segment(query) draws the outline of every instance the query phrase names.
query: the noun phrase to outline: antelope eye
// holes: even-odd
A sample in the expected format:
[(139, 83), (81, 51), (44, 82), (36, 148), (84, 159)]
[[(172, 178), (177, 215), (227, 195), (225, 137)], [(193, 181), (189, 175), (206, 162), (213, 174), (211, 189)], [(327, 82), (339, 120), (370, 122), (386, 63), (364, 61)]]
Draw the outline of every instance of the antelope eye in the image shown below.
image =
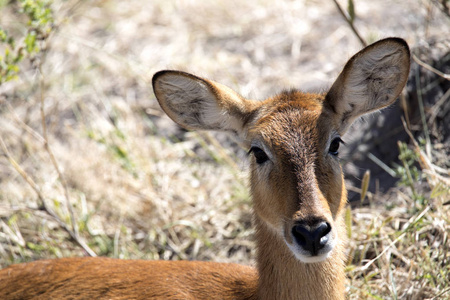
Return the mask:
[(254, 157), (255, 157), (256, 161), (258, 164), (262, 164), (268, 160), (269, 160), (269, 158), (265, 152), (261, 149), (257, 147), (251, 147), (249, 153), (253, 153)]
[(330, 154), (336, 156), (339, 154), (339, 149), (340, 143), (344, 143), (343, 142), (340, 137), (336, 137), (338, 138), (334, 138), (330, 144), (329, 151)]

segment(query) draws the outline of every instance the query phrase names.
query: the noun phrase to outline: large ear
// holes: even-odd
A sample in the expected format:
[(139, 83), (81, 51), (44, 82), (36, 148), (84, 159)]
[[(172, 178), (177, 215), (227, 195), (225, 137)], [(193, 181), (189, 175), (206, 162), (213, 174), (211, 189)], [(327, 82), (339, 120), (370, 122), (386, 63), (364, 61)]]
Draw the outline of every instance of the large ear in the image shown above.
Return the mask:
[(153, 77), (152, 82), (155, 95), (158, 100), (161, 107), (170, 118), (183, 127), (190, 129), (217, 130), (222, 130), (233, 131), (241, 134), (251, 115), (252, 108), (255, 104), (254, 101), (246, 100), (228, 87), (212, 81), (200, 78), (191, 74), (179, 71), (159, 71)]
[(397, 38), (389, 38), (379, 41), (365, 48), (355, 55), (348, 61), (343, 70), (329, 91), (326, 98), (326, 106), (330, 108), (337, 116), (341, 125), (340, 131), (344, 133), (356, 118), (364, 114), (378, 110), (393, 103), (401, 92), (407, 82), (410, 66), (410, 54), (408, 45), (403, 39)]

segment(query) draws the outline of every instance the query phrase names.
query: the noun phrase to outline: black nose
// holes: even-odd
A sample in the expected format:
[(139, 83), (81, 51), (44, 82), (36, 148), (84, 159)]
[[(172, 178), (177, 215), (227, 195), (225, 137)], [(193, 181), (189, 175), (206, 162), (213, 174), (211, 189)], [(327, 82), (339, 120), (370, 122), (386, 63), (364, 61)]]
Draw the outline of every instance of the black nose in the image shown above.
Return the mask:
[(319, 221), (311, 225), (306, 223), (301, 222), (296, 224), (292, 229), (292, 233), (297, 243), (305, 250), (310, 252), (313, 256), (317, 255), (319, 250), (325, 246), (329, 240), (329, 235), (331, 231), (331, 227), (329, 223), (323, 221)]

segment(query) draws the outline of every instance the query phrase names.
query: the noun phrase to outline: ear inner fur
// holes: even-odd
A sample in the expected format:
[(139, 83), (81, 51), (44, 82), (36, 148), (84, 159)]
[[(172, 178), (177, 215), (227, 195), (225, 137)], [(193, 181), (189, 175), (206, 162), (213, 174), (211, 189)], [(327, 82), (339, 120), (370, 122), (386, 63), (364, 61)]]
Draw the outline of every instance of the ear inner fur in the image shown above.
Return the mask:
[(178, 71), (162, 71), (155, 74), (153, 78), (153, 85), (158, 101), (165, 112), (176, 122), (182, 126), (189, 129), (218, 130), (222, 130), (235, 132), (245, 136), (242, 131), (246, 124), (251, 121), (259, 102), (245, 99), (229, 88), (213, 81), (200, 78), (191, 74)]
[(340, 116), (341, 128), (343, 133), (355, 119), (361, 115), (375, 111), (392, 104), (398, 96), (403, 88), (407, 80), (409, 72), (410, 58), (408, 45), (402, 40), (397, 38), (389, 38), (373, 44), (359, 52), (351, 58), (329, 91), (326, 98), (327, 106), (334, 112)]

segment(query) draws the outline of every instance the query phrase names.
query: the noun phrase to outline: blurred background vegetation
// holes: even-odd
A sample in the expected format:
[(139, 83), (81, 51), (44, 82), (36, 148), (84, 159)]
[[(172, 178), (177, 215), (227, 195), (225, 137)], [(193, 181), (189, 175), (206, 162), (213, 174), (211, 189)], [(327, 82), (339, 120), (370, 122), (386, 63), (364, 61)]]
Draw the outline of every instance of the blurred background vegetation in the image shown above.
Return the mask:
[(449, 239), (450, 225), (450, 84), (450, 5), (448, 0), (396, 0), (321, 1), (315, 0), (202, 1), (32, 0), (1, 0), (0, 8), (0, 266), (39, 259), (72, 256), (100, 255), (128, 259), (190, 259), (253, 264), (254, 248), (251, 225), (251, 204), (247, 186), (245, 152), (231, 135), (183, 131), (163, 115), (152, 92), (150, 81), (153, 73), (162, 69), (181, 69), (224, 83), (249, 98), (262, 99), (286, 88), (297, 87), (304, 90), (325, 91), (336, 77), (346, 60), (365, 44), (391, 35), (407, 39), (413, 53), (410, 81), (398, 104), (382, 113), (370, 116), (352, 128), (344, 139), (348, 146), (342, 158), (351, 200), (346, 216), (350, 240), (347, 290), (349, 299), (450, 299)]

